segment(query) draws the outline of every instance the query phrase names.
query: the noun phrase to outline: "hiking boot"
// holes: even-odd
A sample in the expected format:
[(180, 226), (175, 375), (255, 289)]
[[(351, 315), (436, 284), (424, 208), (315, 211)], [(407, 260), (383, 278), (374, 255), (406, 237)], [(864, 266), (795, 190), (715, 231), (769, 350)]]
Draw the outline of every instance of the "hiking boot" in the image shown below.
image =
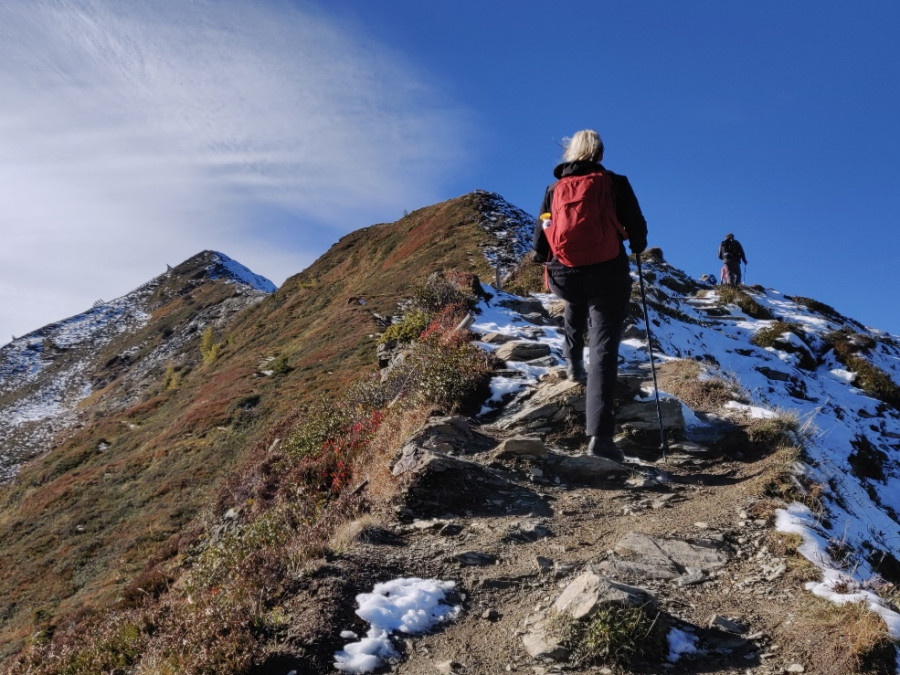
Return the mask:
[(617, 462), (623, 462), (625, 457), (621, 450), (618, 448), (612, 438), (607, 436), (591, 436), (586, 451), (587, 455), (607, 458)]
[(578, 360), (566, 359), (566, 367), (565, 371), (568, 379), (581, 383), (585, 383), (587, 380), (587, 374), (582, 360)]

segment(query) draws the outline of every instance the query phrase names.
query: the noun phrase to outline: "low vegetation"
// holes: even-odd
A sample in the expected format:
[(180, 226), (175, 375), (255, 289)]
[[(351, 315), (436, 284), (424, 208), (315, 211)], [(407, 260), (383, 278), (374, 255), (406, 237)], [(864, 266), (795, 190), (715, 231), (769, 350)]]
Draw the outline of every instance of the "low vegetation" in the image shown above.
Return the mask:
[(520, 263), (507, 277), (503, 283), (503, 289), (507, 292), (525, 297), (531, 294), (548, 292), (545, 284), (544, 271), (544, 266), (531, 262), (531, 256), (527, 255)]
[(754, 418), (749, 421), (746, 430), (749, 440), (753, 443), (765, 445), (773, 448), (794, 447), (798, 440), (797, 434), (801, 431), (801, 422), (795, 413), (786, 412), (773, 417)]
[(698, 411), (709, 412), (718, 410), (729, 401), (740, 398), (740, 393), (733, 384), (720, 377), (708, 374), (702, 364), (694, 360), (680, 359), (663, 362), (658, 369), (658, 382), (660, 387), (678, 398), (693, 409)]
[(814, 597), (807, 606), (807, 612), (799, 618), (798, 630), (815, 637), (814, 649), (820, 654), (820, 662), (829, 664), (831, 673), (866, 673), (870, 675), (888, 675), (896, 672), (896, 650), (899, 644), (890, 637), (884, 620), (868, 608), (865, 603), (855, 602), (836, 604), (826, 600)]
[(404, 344), (411, 343), (416, 340), (427, 327), (431, 319), (430, 315), (421, 309), (411, 308), (400, 320), (392, 324), (387, 328), (379, 339), (379, 344)]
[[(756, 332), (751, 338), (751, 343), (763, 348), (774, 348), (787, 353), (796, 354), (798, 358), (798, 366), (806, 370), (814, 370), (818, 364), (807, 344), (807, 337), (800, 326), (794, 323), (784, 321), (779, 319), (774, 321), (771, 325), (765, 327)], [(785, 334), (794, 334), (802, 343), (798, 345), (788, 340), (784, 339)]]
[(798, 304), (805, 307), (811, 311), (832, 320), (846, 325), (850, 320), (838, 312), (832, 307), (822, 302), (810, 298), (799, 296), (787, 296), (789, 299)]
[(837, 359), (858, 376), (854, 384), (873, 397), (900, 410), (900, 388), (888, 374), (863, 357), (867, 353), (876, 346), (876, 341), (870, 336), (853, 332), (847, 329), (842, 329), (825, 335), (825, 341), (833, 351)]
[(387, 467), (398, 444), (435, 406), (447, 411), (462, 409), (476, 400), (489, 379), (493, 364), (490, 355), (472, 344), (469, 332), (456, 329), (469, 306), (459, 284), (472, 280), (438, 277), (418, 288), (414, 303), (432, 316), (402, 363), (385, 378), (363, 375), (338, 398), (325, 398), (302, 407), (263, 438), (250, 454), (252, 461), (238, 469), (224, 487), (217, 506), (179, 540), (176, 556), (154, 561), (125, 589), (119, 609), (102, 616), (91, 613), (43, 629), (20, 657), (13, 672), (82, 674), (105, 672), (164, 673), (245, 672), (284, 639), (286, 625), (281, 600), (301, 580), (309, 563), (329, 550), (335, 530), (389, 504), (395, 488)]
[(745, 291), (741, 287), (725, 285), (721, 285), (716, 288), (716, 293), (722, 306), (732, 304), (738, 306), (744, 313), (753, 318), (757, 319), (768, 320), (773, 318), (771, 312), (761, 305), (755, 300)]
[(562, 635), (562, 644), (571, 652), (570, 661), (577, 666), (612, 666), (627, 667), (644, 659), (660, 660), (666, 646), (666, 629), (661, 625), (659, 613), (646, 607), (634, 607), (613, 603), (602, 606), (585, 619), (560, 619), (557, 629)]

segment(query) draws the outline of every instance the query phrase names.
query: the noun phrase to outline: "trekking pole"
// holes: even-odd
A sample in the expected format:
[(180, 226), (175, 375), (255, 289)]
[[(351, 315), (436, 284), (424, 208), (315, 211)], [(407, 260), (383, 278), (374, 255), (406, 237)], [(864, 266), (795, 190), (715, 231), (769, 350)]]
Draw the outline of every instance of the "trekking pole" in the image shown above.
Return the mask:
[(662, 418), (658, 387), (652, 347), (652, 338), (649, 325), (649, 315), (647, 305), (644, 283), (641, 266), (640, 253), (635, 253), (635, 257), (637, 265), (645, 324), (646, 333), (654, 390), (660, 437), (660, 449), (663, 455), (663, 462), (667, 462), (667, 446)]

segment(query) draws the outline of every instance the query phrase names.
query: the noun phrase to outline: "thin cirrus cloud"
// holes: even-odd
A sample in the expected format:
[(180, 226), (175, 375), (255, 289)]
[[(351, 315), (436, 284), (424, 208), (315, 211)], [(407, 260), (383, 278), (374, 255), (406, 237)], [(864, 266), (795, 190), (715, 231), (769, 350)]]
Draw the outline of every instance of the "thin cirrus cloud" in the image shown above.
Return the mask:
[(459, 151), (471, 129), (466, 113), (442, 96), (427, 75), (366, 36), (361, 27), (335, 21), (317, 10), (282, 0), (8, 0), (0, 5), (0, 225), (0, 341), (88, 308), (99, 295), (117, 296), (205, 247), (219, 249), (279, 283), (305, 266), (341, 234), (385, 215), (395, 219), (406, 206), (436, 199), (441, 182), (466, 160)]

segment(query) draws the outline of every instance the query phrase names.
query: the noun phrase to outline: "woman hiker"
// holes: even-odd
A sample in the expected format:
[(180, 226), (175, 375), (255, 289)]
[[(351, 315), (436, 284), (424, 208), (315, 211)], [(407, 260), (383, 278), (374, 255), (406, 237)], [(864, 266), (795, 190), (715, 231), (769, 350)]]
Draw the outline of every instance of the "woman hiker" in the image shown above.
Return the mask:
[[(636, 197), (626, 176), (615, 174), (602, 166), (604, 146), (596, 130), (581, 130), (565, 141), (563, 160), (553, 171), (557, 181), (547, 188), (541, 207), (541, 218), (536, 227), (533, 241), (534, 261), (546, 265), (548, 287), (557, 296), (566, 301), (564, 319), (566, 372), (568, 377), (586, 383), (586, 434), (589, 438), (587, 453), (620, 461), (625, 457), (614, 442), (614, 396), (617, 377), (619, 343), (630, 300), (632, 281), (623, 239), (628, 238), (630, 250), (638, 254), (646, 248), (647, 226)], [(583, 359), (585, 329), (589, 338), (589, 364), (586, 372)]]

